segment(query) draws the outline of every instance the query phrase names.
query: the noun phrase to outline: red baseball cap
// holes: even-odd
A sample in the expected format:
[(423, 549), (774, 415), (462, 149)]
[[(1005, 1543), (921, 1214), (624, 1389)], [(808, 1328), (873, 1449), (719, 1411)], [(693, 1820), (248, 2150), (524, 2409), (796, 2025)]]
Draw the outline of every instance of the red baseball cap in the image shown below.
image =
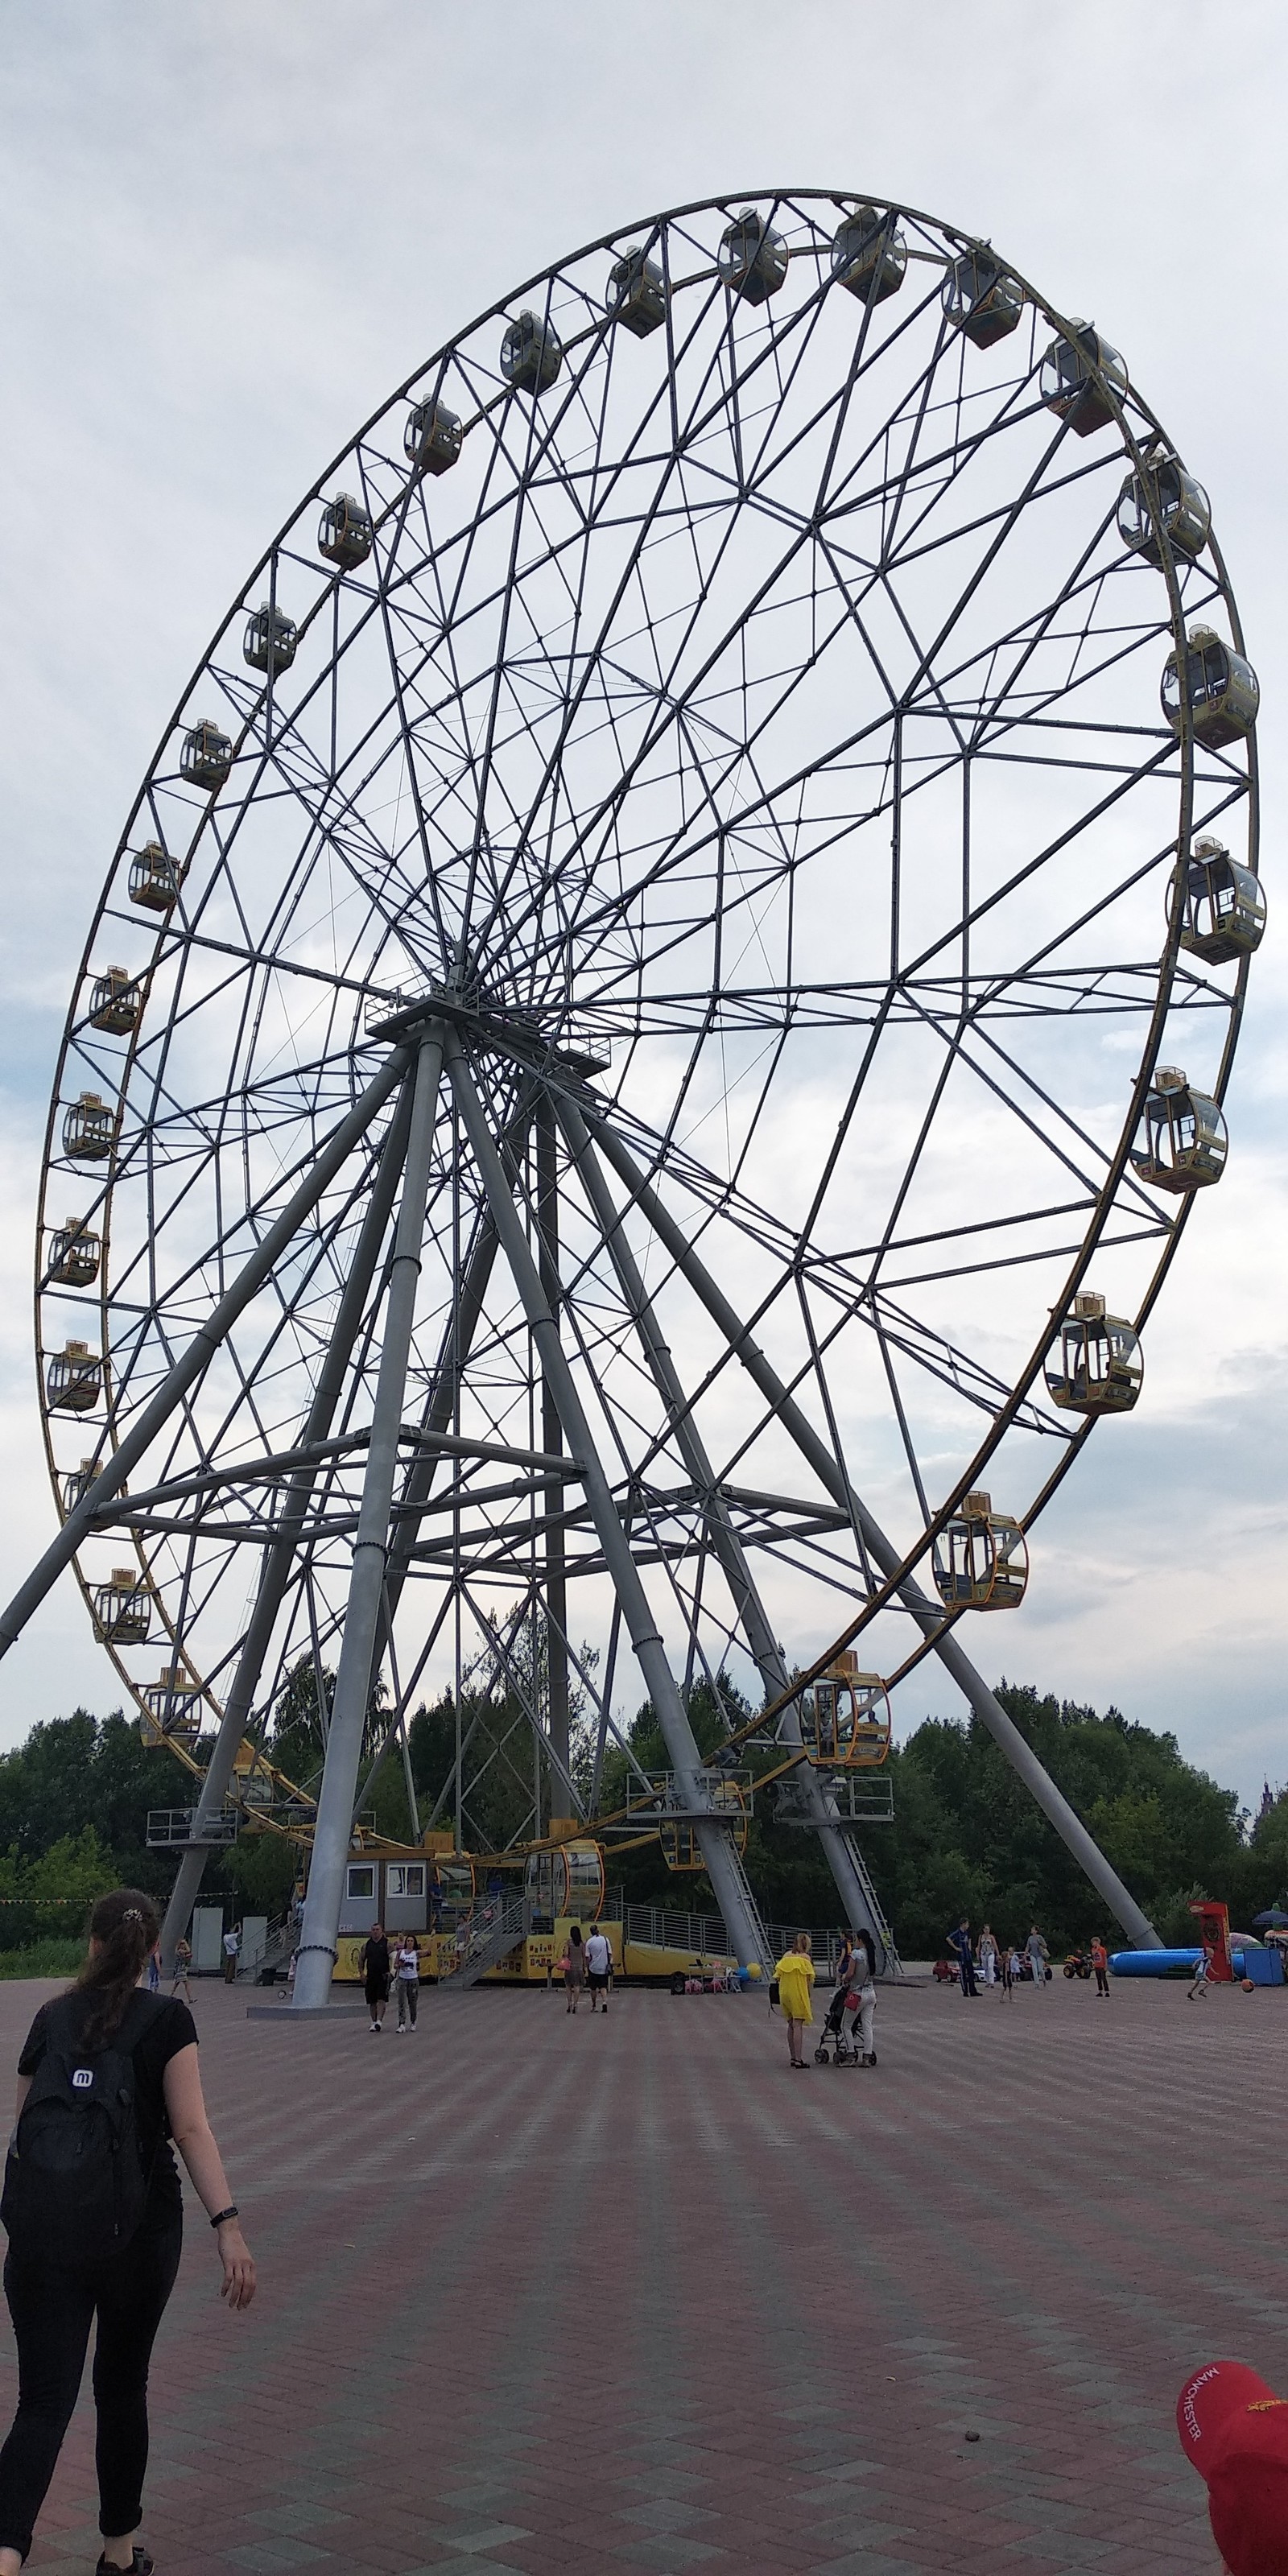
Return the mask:
[(1257, 2373), (1239, 2362), (1219, 2359), (1193, 2375), (1179, 2395), (1176, 2421), (1184, 2450), (1207, 2484), (1213, 2534), (1231, 2576), (1288, 2576), (1288, 2400), (1277, 2398)]

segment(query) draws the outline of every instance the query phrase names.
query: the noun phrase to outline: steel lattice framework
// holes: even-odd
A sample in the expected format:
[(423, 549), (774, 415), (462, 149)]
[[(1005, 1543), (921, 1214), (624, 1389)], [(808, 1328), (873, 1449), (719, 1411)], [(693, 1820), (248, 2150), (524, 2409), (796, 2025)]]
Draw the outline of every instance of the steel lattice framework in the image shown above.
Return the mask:
[[(515, 1642), (539, 1605), (550, 1649), (529, 1713), (542, 1750), (528, 1832), (586, 1805), (567, 1746), (570, 1675), (613, 1736), (632, 1643), (695, 1814), (708, 1794), (683, 1709), (688, 1686), (727, 1673), (799, 1743), (790, 1676), (845, 1634), (892, 1677), (937, 1650), (1127, 1922), (1144, 1923), (970, 1665), (932, 1580), (934, 1543), (980, 1480), (1029, 1528), (1093, 1424), (1050, 1403), (1043, 1356), (1087, 1276), (1141, 1329), (1192, 1203), (1148, 1185), (1129, 1157), (1160, 1056), (1224, 1098), (1247, 977), (1185, 951), (1175, 876), (1202, 832), (1256, 869), (1252, 732), (1214, 749), (1159, 710), (1162, 670), (1198, 617), (1243, 646), (1218, 547), (1169, 542), (1157, 471), (1178, 452), (1098, 342), (1084, 372), (1103, 402), (1094, 437), (1044, 399), (1043, 352), (1081, 330), (972, 238), (914, 212), (810, 192), (693, 206), (610, 236), (528, 283), (418, 370), (325, 472), (252, 573), (166, 731), (111, 863), (77, 978), (50, 1113), (36, 1264), (42, 1406), (63, 1536), (7, 1618), (4, 1642), (69, 1554), (119, 1672), (161, 1733), (177, 1692), (219, 1737), (194, 1829), (197, 1844), (302, 1656), (339, 1664), (307, 1931), (321, 1993), (330, 1964), (323, 1844), (346, 1851), (375, 1674), (392, 1729), (425, 1691), (479, 1671), (522, 1693)], [(854, 1921), (874, 1920), (866, 1874), (822, 1781), (806, 1794)], [(700, 1828), (731, 1931), (754, 1950), (756, 1919), (722, 1826)], [(983, 348), (961, 327), (962, 282), (1011, 294), (1016, 326)], [(1125, 544), (1117, 515), (1125, 474), (1146, 494), (1148, 546)], [(99, 1400), (68, 1411), (64, 1379), (99, 1363)], [(257, 1795), (288, 1818), (292, 1793), (262, 1754)], [(444, 1793), (469, 1835), (469, 1759)], [(68, 1227), (97, 1246), (68, 1277)]]

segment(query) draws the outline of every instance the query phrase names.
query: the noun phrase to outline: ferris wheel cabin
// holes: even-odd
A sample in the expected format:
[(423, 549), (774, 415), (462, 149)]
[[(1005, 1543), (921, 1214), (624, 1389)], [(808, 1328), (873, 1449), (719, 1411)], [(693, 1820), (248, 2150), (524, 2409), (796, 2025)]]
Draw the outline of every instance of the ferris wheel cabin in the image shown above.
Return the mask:
[(46, 1396), (51, 1410), (82, 1414), (95, 1409), (103, 1392), (103, 1366), (101, 1357), (82, 1341), (69, 1338), (63, 1351), (50, 1357), (46, 1375)]
[(152, 841), (131, 856), (128, 883), (128, 899), (140, 908), (167, 914), (176, 902), (186, 871), (184, 866), (171, 858), (160, 842)]
[(46, 1275), (52, 1284), (78, 1288), (91, 1286), (97, 1277), (101, 1256), (101, 1237), (89, 1227), (88, 1221), (71, 1219), (51, 1234)]
[(879, 1676), (858, 1671), (856, 1656), (847, 1650), (836, 1658), (826, 1675), (820, 1677), (805, 1696), (801, 1712), (802, 1736), (810, 1764), (817, 1768), (850, 1770), (878, 1767), (887, 1760), (891, 1738), (891, 1708), (885, 1685)]
[(82, 1458), (77, 1469), (70, 1472), (62, 1478), (59, 1493), (63, 1515), (67, 1516), (78, 1507), (98, 1471), (96, 1463), (92, 1458)]
[(1056, 338), (1042, 360), (1039, 383), (1041, 401), (1079, 437), (1085, 437), (1111, 424), (1115, 416), (1115, 402), (1120, 404), (1128, 392), (1127, 370), (1120, 356), (1091, 325), (1073, 320), (1069, 337)]
[(461, 418), (432, 396), (411, 408), (404, 427), (404, 453), (415, 471), (437, 477), (450, 470), (458, 461), (462, 451), (464, 432)]
[(778, 291), (787, 275), (789, 262), (786, 243), (755, 207), (744, 208), (722, 234), (717, 253), (717, 270), (731, 293), (752, 306), (760, 306)]
[(876, 304), (896, 293), (903, 283), (908, 263), (905, 239), (897, 229), (892, 215), (879, 213), (874, 207), (865, 204), (839, 226), (830, 248), (833, 279), (862, 301)]
[(980, 350), (991, 347), (1017, 328), (1024, 307), (1023, 289), (985, 249), (966, 253), (952, 264), (943, 288), (942, 305), (946, 319)]
[(631, 245), (610, 269), (608, 284), (608, 309), (612, 317), (638, 338), (645, 338), (665, 323), (668, 306), (668, 296), (663, 270), (637, 245)]
[(1065, 1318), (1045, 1364), (1045, 1381), (1052, 1401), (1058, 1409), (1094, 1416), (1130, 1411), (1138, 1400), (1143, 1380), (1143, 1357), (1136, 1331), (1123, 1319), (1107, 1315), (1104, 1298), (1090, 1291), (1076, 1294), (1072, 1314)]
[(324, 506), (317, 539), (319, 550), (324, 557), (347, 571), (362, 564), (371, 553), (374, 540), (373, 524), (369, 512), (362, 500), (341, 491)]
[(79, 1162), (94, 1162), (108, 1159), (112, 1153), (116, 1130), (116, 1112), (95, 1093), (85, 1092), (66, 1110), (62, 1132), (63, 1152), (68, 1159)]
[(1199, 483), (1185, 472), (1176, 458), (1165, 455), (1157, 459), (1147, 459), (1142, 472), (1129, 474), (1121, 489), (1117, 515), (1118, 531), (1126, 548), (1161, 570), (1163, 562), (1163, 539), (1172, 551), (1194, 560), (1203, 550), (1210, 534), (1211, 512), (1207, 494)]
[(543, 319), (529, 309), (524, 309), (508, 326), (501, 343), (500, 364), (502, 375), (513, 390), (535, 396), (549, 389), (559, 377), (563, 361), (562, 345), (549, 318)]
[(603, 1848), (592, 1840), (575, 1840), (530, 1855), (525, 1866), (524, 1889), (538, 1917), (546, 1918), (546, 1928), (550, 1929), (559, 1918), (578, 1922), (583, 1928), (599, 1920), (605, 1900), (606, 1884)]
[(298, 643), (298, 630), (294, 621), (274, 605), (264, 602), (250, 614), (243, 638), (243, 658), (248, 667), (266, 673), (289, 669), (294, 662)]
[(1144, 1106), (1140, 1133), (1130, 1159), (1137, 1177), (1156, 1187), (1179, 1194), (1214, 1185), (1221, 1177), (1228, 1151), (1227, 1128), (1218, 1102), (1187, 1085), (1184, 1073), (1177, 1068), (1158, 1067)]
[(146, 1640), (150, 1627), (152, 1593), (147, 1579), (132, 1568), (113, 1568), (107, 1584), (96, 1588), (93, 1597), (94, 1618), (101, 1638), (107, 1641), (121, 1643), (140, 1643)]
[(200, 1736), (202, 1695), (180, 1665), (162, 1667), (157, 1683), (148, 1687), (144, 1693), (145, 1711), (140, 1720), (140, 1730), (146, 1742), (176, 1742), (191, 1747)]
[(1027, 1542), (1018, 1522), (1010, 1516), (993, 1512), (990, 1493), (981, 1489), (965, 1494), (959, 1511), (949, 1520), (934, 1550), (933, 1571), (936, 1588), (946, 1607), (997, 1610), (1018, 1606), (1024, 1597), (1029, 1571)]
[(124, 968), (111, 967), (92, 985), (89, 1015), (91, 1025), (98, 1030), (112, 1034), (129, 1034), (137, 1026), (141, 1011), (141, 998), (138, 984)]
[(1249, 662), (1225, 643), (1213, 630), (1200, 624), (1191, 629), (1187, 641), (1184, 684), (1180, 678), (1178, 653), (1174, 650), (1166, 662), (1160, 692), (1163, 711), (1173, 732), (1181, 734), (1183, 695), (1189, 706), (1194, 736), (1207, 748), (1222, 748), (1247, 737), (1254, 729), (1259, 705), (1259, 683)]
[(1173, 895), (1181, 887), (1184, 911), (1180, 948), (1213, 964), (1231, 963), (1256, 952), (1266, 927), (1267, 907), (1264, 889), (1252, 870), (1235, 862), (1217, 839), (1206, 836), (1195, 843), (1188, 864), (1173, 882)]
[(230, 739), (212, 719), (201, 719), (186, 733), (180, 755), (180, 773), (186, 782), (212, 793), (222, 787), (230, 774), (233, 762), (233, 747)]

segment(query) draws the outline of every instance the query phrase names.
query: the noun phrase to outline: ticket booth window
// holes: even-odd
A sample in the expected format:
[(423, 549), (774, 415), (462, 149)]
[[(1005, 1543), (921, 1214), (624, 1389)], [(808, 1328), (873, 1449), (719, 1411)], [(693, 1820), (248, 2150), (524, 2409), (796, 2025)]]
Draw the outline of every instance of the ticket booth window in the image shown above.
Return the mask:
[(426, 1901), (426, 1864), (422, 1862), (391, 1862), (385, 1863), (385, 1926), (389, 1931), (424, 1930), (427, 1922)]
[(339, 1930), (344, 1933), (367, 1934), (378, 1917), (377, 1863), (371, 1862), (350, 1862), (346, 1868), (345, 1892), (341, 1910)]

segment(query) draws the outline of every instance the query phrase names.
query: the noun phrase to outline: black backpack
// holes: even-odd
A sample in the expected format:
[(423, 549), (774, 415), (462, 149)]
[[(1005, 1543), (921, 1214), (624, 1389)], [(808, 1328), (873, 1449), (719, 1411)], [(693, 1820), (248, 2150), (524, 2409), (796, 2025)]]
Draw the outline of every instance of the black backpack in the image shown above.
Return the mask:
[(136, 1993), (109, 2045), (91, 2053), (78, 2044), (88, 2004), (83, 1993), (60, 1998), (46, 2013), (46, 2050), (34, 2074), (8, 2152), (0, 2214), (15, 2255), (63, 2268), (93, 2264), (123, 2250), (143, 2218), (151, 2175), (144, 2167), (136, 2120), (136, 2083), (132, 2051), (163, 2007), (160, 1998)]

